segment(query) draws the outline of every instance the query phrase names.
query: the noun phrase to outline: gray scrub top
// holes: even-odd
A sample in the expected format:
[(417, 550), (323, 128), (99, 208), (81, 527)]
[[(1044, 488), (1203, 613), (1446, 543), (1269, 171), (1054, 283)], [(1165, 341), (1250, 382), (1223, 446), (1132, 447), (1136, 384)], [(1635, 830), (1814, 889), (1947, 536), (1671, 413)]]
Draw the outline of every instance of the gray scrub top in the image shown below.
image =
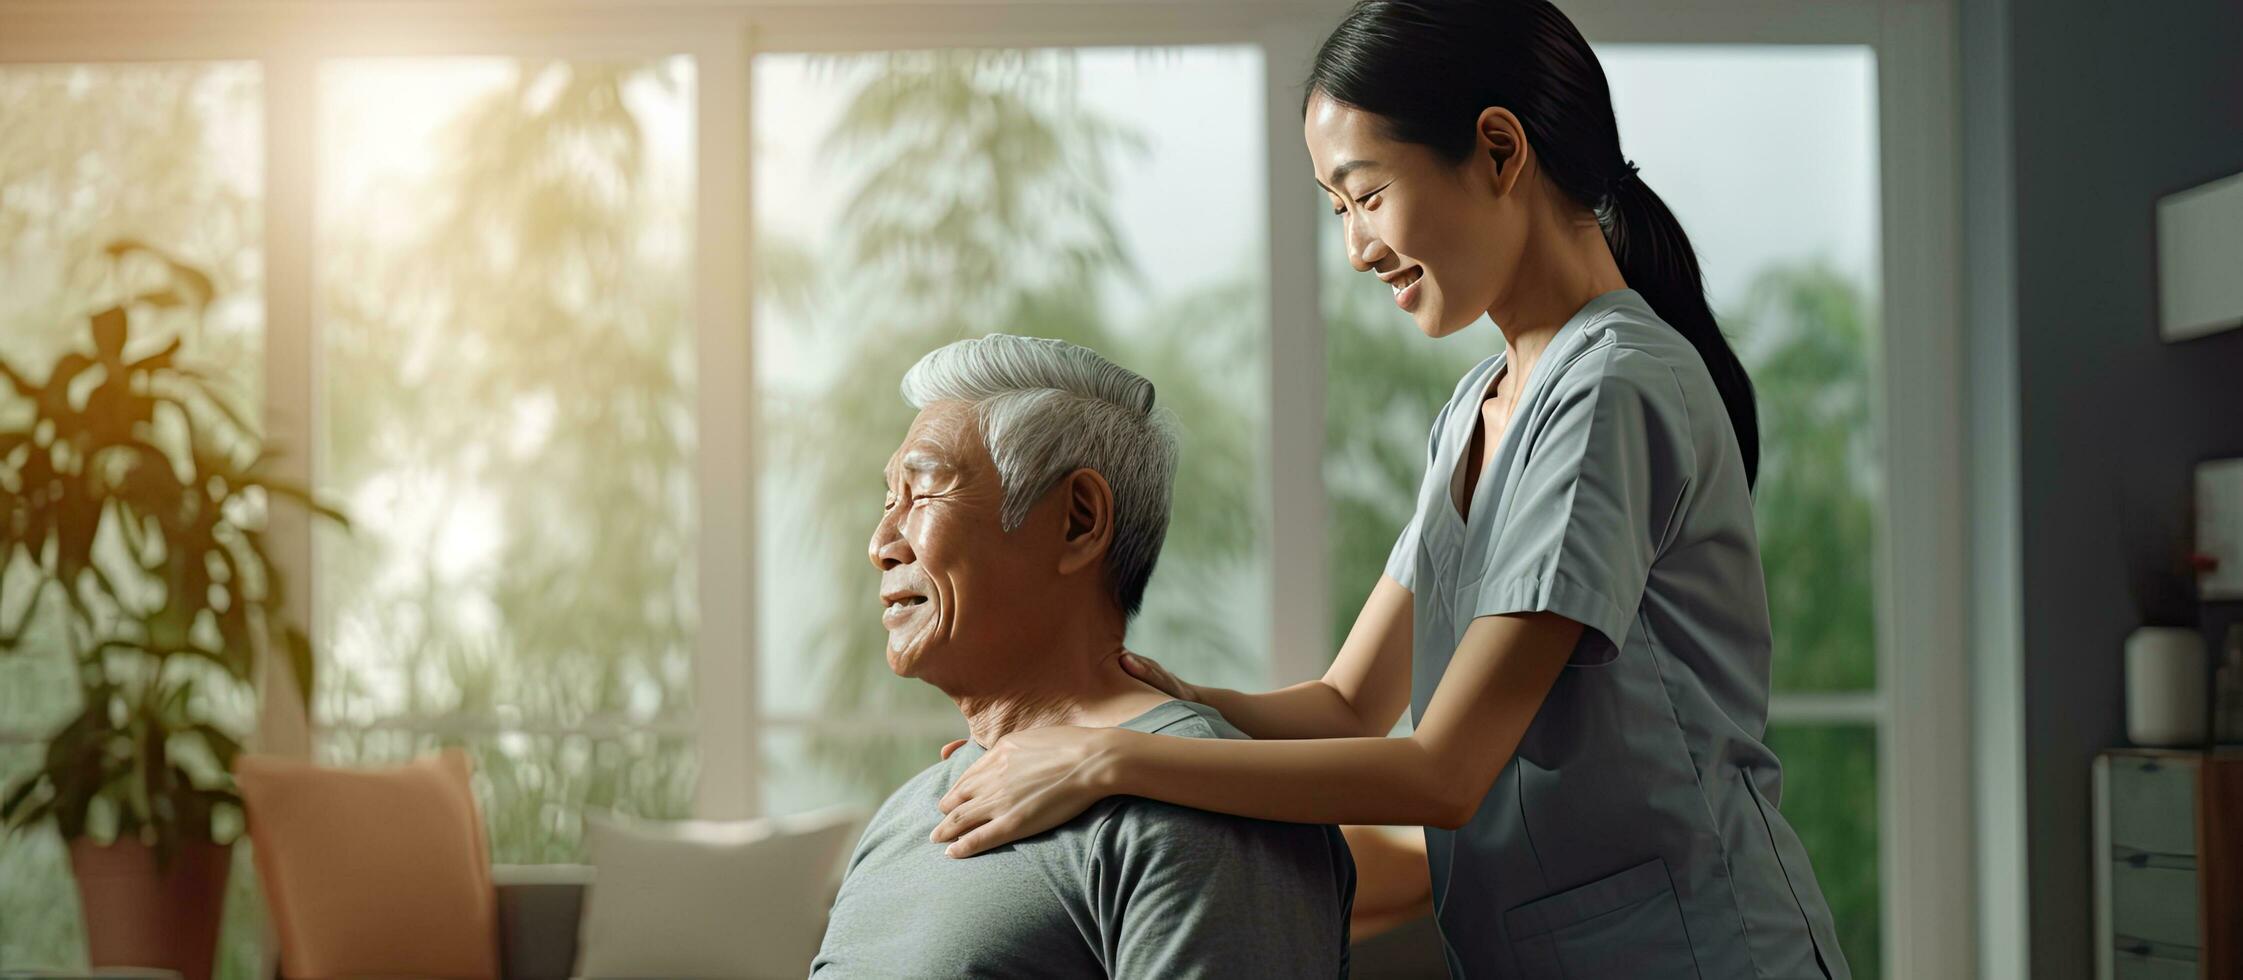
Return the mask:
[(1417, 511), (1392, 551), (1386, 573), (1414, 593), (1413, 718), (1421, 718), (1467, 627), (1475, 617), (1549, 611), (1585, 625), (1579, 644), (1507, 765), (1464, 828), (1426, 830), (1436, 912), (1453, 976), (1475, 978), (1849, 977), (1827, 905), (1799, 840), (1778, 810), (1782, 770), (1764, 743), (1771, 637), (1751, 501), (1739, 446), (1718, 391), (1696, 350), (1632, 289), (1596, 297), (1561, 328), (1531, 372), (1508, 427), (1493, 448), (1466, 515), (1455, 506), (1482, 402), (1505, 363), (1500, 353), (1471, 370), (1434, 422)]

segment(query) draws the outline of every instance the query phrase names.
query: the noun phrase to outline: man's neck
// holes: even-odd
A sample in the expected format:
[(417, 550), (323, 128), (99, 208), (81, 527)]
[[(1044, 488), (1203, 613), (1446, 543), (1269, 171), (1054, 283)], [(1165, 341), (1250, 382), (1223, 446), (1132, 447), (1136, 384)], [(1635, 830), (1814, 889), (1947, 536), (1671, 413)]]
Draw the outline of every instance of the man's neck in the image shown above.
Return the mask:
[(986, 748), (1013, 732), (1060, 725), (1111, 727), (1136, 716), (1169, 699), (1163, 693), (1133, 678), (1116, 662), (1125, 651), (1119, 629), (1104, 635), (1062, 637), (1025, 659), (1045, 667), (1037, 671), (1016, 671), (996, 689), (969, 694), (953, 693), (953, 699), (966, 719), (973, 742)]

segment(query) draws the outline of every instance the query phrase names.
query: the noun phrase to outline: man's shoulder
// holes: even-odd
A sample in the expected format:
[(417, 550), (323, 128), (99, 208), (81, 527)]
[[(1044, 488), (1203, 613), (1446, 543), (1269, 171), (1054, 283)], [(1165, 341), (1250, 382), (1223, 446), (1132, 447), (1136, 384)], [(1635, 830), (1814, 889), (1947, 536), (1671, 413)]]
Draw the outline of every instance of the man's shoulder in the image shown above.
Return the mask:
[[(1320, 850), (1336, 846), (1344, 850), (1336, 829), (1330, 826), (1255, 819), (1188, 807), (1143, 797), (1115, 797), (1098, 817), (1094, 835), (1102, 847), (1113, 849), (1152, 847), (1173, 853), (1175, 841), (1191, 839), (1217, 842), (1242, 838)], [(1166, 736), (1197, 738), (1250, 739), (1213, 708), (1194, 702), (1173, 700), (1148, 715), (1149, 724), (1139, 729)]]
[[(1092, 874), (1137, 888), (1153, 886), (1174, 889), (1203, 897), (1217, 892), (1278, 890), (1301, 896), (1299, 904), (1305, 916), (1321, 909), (1345, 918), (1353, 896), (1356, 875), (1352, 856), (1337, 826), (1264, 820), (1193, 808), (1143, 797), (1114, 797), (1104, 801), (1084, 839), (1086, 867)], [(1318, 903), (1312, 896), (1327, 895), (1330, 903)]]
[(1130, 726), (1151, 733), (1178, 737), (1244, 739), (1249, 737), (1230, 723), (1215, 708), (1195, 702), (1171, 700), (1148, 712)]
[(1336, 826), (1265, 820), (1189, 807), (1143, 797), (1117, 797), (1109, 799), (1091, 829), (1092, 845), (1103, 853), (1116, 854), (1143, 851), (1175, 857), (1192, 851), (1185, 844), (1226, 845), (1246, 841), (1257, 846), (1322, 852), (1346, 849)]
[(910, 822), (912, 816), (924, 817), (923, 809), (935, 804), (948, 789), (954, 779), (953, 760), (946, 759), (935, 762), (908, 779), (888, 796), (877, 809), (867, 828), (868, 835), (893, 829), (893, 825)]

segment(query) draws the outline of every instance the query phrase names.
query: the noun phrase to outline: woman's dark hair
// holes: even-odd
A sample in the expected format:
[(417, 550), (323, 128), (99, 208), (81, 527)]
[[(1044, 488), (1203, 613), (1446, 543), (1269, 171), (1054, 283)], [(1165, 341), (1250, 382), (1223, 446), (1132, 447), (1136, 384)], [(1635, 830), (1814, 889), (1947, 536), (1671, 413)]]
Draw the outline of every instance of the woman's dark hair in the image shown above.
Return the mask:
[(1475, 152), (1477, 119), (1486, 107), (1505, 107), (1519, 119), (1548, 179), (1595, 214), (1624, 278), (1660, 316), (1696, 347), (1722, 397), (1742, 451), (1749, 486), (1756, 479), (1759, 456), (1757, 413), (1750, 378), (1720, 330), (1707, 302), (1696, 254), (1678, 221), (1622, 155), (1608, 85), (1597, 57), (1569, 19), (1545, 0), (1361, 0), (1322, 44), (1309, 77), (1303, 108), (1319, 93), (1336, 102), (1383, 118), (1392, 139), (1426, 146), (1456, 164)]

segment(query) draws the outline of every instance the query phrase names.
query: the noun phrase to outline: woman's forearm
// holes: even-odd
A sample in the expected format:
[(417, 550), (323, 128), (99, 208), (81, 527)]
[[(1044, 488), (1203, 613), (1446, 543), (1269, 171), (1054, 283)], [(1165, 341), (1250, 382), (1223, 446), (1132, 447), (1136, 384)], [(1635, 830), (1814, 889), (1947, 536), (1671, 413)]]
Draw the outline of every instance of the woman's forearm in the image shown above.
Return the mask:
[(1264, 693), (1247, 693), (1217, 688), (1198, 687), (1199, 700), (1222, 713), (1235, 726), (1255, 739), (1317, 739), (1384, 736), (1392, 729), (1409, 701), (1412, 595), (1398, 583), (1382, 575), (1324, 677)]
[[(1052, 828), (1082, 813), (1099, 799), (1116, 795), (1135, 796), (1251, 818), (1308, 823), (1459, 827), (1469, 820), (1510, 760), (1582, 635), (1583, 625), (1549, 612), (1476, 618), (1461, 640), (1411, 735), (1267, 740), (1180, 737), (1112, 728), (1059, 726), (1010, 733), (970, 766), (938, 803), (945, 816), (930, 836), (957, 858)], [(1289, 691), (1313, 706), (1316, 693), (1303, 685)], [(1247, 712), (1267, 701), (1233, 700)], [(1333, 718), (1329, 699), (1318, 710)]]
[(1320, 678), (1273, 691), (1253, 693), (1203, 686), (1196, 687), (1200, 702), (1218, 710), (1237, 729), (1256, 739), (1322, 739), (1385, 734), (1385, 728), (1374, 732), (1342, 694)]
[(1106, 728), (1086, 758), (1082, 777), (1093, 791), (1153, 798), (1190, 807), (1261, 819), (1347, 824), (1416, 824), (1454, 829), (1467, 821), (1512, 755), (1579, 640), (1583, 626), (1553, 613), (1479, 617), (1469, 626), (1421, 721), (1408, 737), (1360, 737), (1266, 741), (1184, 738)]
[(1104, 794), (1148, 797), (1190, 807), (1252, 818), (1308, 823), (1461, 826), (1477, 805), (1477, 797), (1466, 798), (1473, 782), (1443, 771), (1431, 752), (1413, 738), (1362, 737), (1265, 741), (1183, 738), (1109, 729), (1085, 776)]

